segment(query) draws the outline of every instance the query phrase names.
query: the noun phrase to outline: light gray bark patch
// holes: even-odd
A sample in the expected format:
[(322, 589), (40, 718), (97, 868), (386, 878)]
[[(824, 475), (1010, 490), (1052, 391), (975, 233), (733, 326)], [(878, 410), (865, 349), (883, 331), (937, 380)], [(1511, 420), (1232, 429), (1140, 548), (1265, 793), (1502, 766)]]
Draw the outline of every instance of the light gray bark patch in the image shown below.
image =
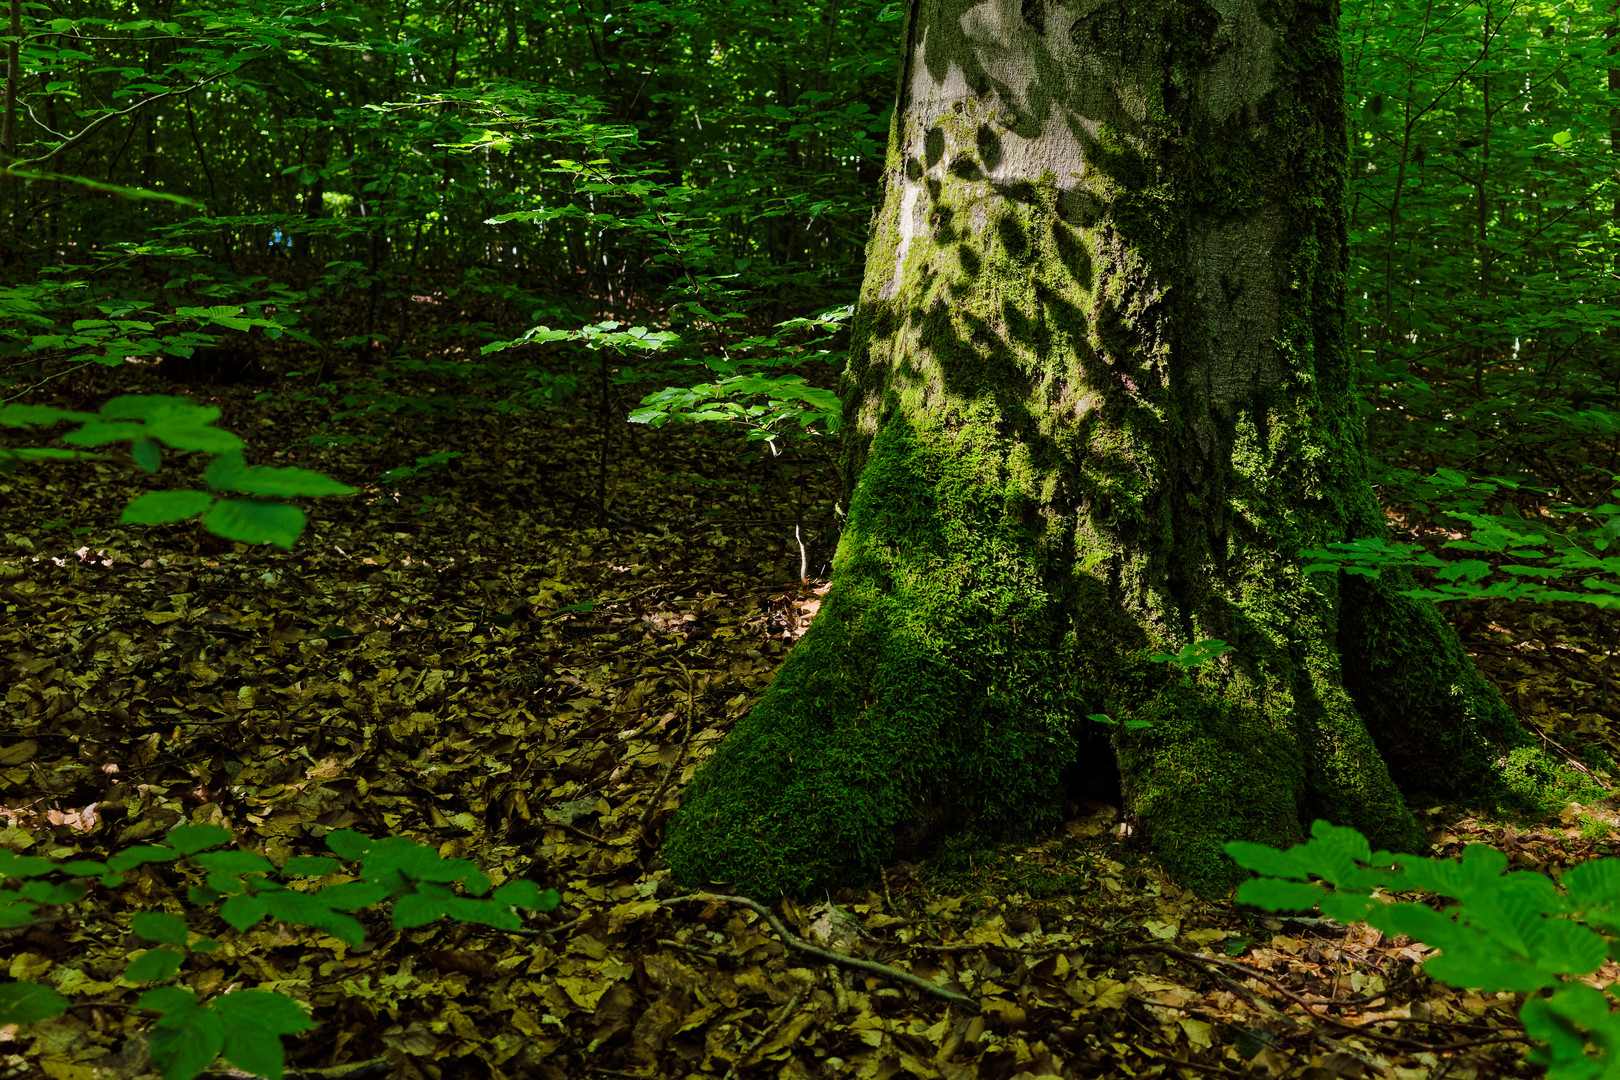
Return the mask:
[(881, 289), (879, 295), (884, 300), (892, 299), (896, 294), (904, 275), (904, 270), (911, 246), (915, 238), (928, 232), (929, 200), (925, 196), (924, 184), (908, 179), (902, 183), (901, 200), (896, 224), (898, 233), (893, 266), (888, 280)]
[[(1141, 138), (1143, 126), (1162, 109), (1160, 27), (1176, 15), (1163, 0), (929, 0), (922, 17), (924, 29), (910, 40), (903, 98), (908, 126), (905, 153), (916, 155), (923, 171), (937, 176), (941, 161), (960, 179), (986, 180), (1001, 190), (1022, 181), (1071, 190), (1085, 171), (1088, 149), (1104, 127), (1129, 143)], [(974, 178), (959, 158), (973, 153), (983, 174)], [(919, 147), (914, 135), (927, 131), (927, 141)]]

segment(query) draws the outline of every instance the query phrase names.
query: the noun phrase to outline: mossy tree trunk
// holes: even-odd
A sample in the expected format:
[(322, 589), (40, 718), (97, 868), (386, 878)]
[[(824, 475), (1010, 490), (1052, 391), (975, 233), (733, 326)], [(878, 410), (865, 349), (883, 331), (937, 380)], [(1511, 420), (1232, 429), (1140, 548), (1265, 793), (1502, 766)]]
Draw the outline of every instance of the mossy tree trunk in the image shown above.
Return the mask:
[[(676, 875), (765, 896), (847, 882), (963, 828), (988, 837), (1038, 829), (1058, 819), (1067, 767), (1090, 754), (1115, 756), (1127, 809), (1167, 868), (1188, 886), (1214, 894), (1236, 878), (1219, 845), (1235, 837), (1286, 845), (1317, 815), (1360, 828), (1380, 846), (1413, 849), (1425, 841), (1401, 794), (1499, 791), (1527, 739), (1430, 605), (1401, 597), (1397, 584), (1304, 573), (1301, 548), (1381, 533), (1355, 403), (1345, 321), (1345, 130), (1335, 3), (1330, 0), (911, 0), (900, 94), (845, 384), (848, 520), (823, 608), (765, 696), (689, 786), (665, 849)], [(1218, 638), (1236, 650), (1189, 673), (1150, 656)], [(1150, 723), (1107, 733), (1088, 714)]]

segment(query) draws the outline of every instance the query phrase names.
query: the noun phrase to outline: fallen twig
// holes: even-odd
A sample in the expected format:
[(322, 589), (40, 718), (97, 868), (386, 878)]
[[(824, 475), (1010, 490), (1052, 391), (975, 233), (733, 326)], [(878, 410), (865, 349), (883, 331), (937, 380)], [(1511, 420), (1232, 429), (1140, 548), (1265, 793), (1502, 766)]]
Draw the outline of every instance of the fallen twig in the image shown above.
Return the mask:
[(1070, 943), (1064, 944), (1018, 946), (984, 943), (968, 944), (958, 943), (938, 945), (919, 943), (901, 943), (905, 948), (941, 953), (971, 952), (979, 950), (996, 951), (1019, 955), (1043, 956), (1061, 953), (1080, 952), (1090, 947), (1089, 943)]
[(1373, 1028), (1372, 1023), (1387, 1022), (1382, 1020), (1364, 1024), (1351, 1024), (1315, 1010), (1306, 999), (1249, 966), (1226, 959), (1195, 954), (1160, 943), (1133, 946), (1124, 951), (1131, 953), (1157, 952), (1206, 967), (1215, 966), (1231, 969), (1263, 983), (1304, 1010), (1309, 1016), (1347, 1032), (1389, 1044), (1421, 1052), (1446, 1053), (1459, 1049), (1502, 1042), (1523, 1042), (1528, 1040), (1521, 1036), (1507, 1036), (1439, 1045), (1380, 1032)]
[[(289, 1068), (282, 1074), (290, 1080), (365, 1080), (379, 1080), (392, 1074), (395, 1070), (395, 1065), (384, 1058), (327, 1067)], [(234, 1069), (213, 1069), (198, 1074), (198, 1080), (252, 1080), (260, 1074)]]
[(740, 896), (699, 892), (661, 901), (661, 905), (689, 902), (727, 903), (745, 907), (764, 917), (786, 945), (806, 955), (856, 970), (865, 971), (906, 984), (923, 993), (938, 997), (959, 1005), (973, 1013), (977, 1013), (981, 1010), (976, 999), (938, 986), (916, 975), (882, 963), (860, 959), (810, 945), (789, 932), (772, 910), (750, 898)]
[(792, 997), (773, 1022), (759, 1033), (732, 1064), (725, 1075), (725, 1080), (732, 1080), (738, 1070), (774, 1033), (780, 1029), (797, 1010), (806, 988), (802, 986), (797, 989)]

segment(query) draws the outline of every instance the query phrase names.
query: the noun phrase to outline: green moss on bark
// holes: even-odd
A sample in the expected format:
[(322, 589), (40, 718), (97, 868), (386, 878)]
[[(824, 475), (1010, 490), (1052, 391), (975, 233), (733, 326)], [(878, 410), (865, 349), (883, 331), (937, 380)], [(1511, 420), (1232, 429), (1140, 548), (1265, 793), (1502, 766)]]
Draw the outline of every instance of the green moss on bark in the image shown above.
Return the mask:
[(898, 420), (887, 425), (873, 444), (835, 565), (835, 581), (811, 630), (785, 662), (771, 690), (689, 787), (665, 855), (688, 880), (720, 879), (757, 896), (804, 889), (869, 875), (899, 853), (963, 826), (999, 837), (1049, 826), (1055, 819), (1061, 769), (1073, 756), (1071, 732), (1075, 706), (1064, 654), (1068, 623), (1045, 581), (1036, 535), (1017, 510), (1027, 498), (1021, 483), (990, 460)]

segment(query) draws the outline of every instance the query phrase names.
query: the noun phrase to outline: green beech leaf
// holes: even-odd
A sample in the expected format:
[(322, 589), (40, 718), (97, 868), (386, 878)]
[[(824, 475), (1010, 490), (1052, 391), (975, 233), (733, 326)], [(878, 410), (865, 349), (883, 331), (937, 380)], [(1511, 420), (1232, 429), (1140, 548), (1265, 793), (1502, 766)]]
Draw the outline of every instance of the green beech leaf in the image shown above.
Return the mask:
[(1326, 895), (1326, 890), (1319, 884), (1281, 880), (1276, 878), (1259, 878), (1244, 882), (1239, 887), (1235, 898), (1240, 902), (1271, 911), (1308, 911), (1314, 909)]
[(124, 976), (127, 980), (134, 982), (146, 982), (167, 980), (176, 973), (184, 959), (182, 954), (168, 948), (155, 948), (141, 953), (129, 964)]
[(292, 1034), (316, 1027), (296, 1001), (281, 994), (249, 989), (226, 994), (216, 999), (209, 1005), (222, 1015), (245, 1024), (250, 1023), (275, 1034)]
[(494, 904), (487, 900), (458, 897), (451, 897), (444, 900), (445, 915), (459, 921), (491, 926), (501, 930), (515, 931), (521, 928), (521, 922), (508, 906)]
[(37, 905), (31, 901), (6, 897), (0, 893), (0, 928), (9, 928), (26, 926), (34, 922)]
[(166, 842), (182, 854), (189, 855), (222, 845), (232, 840), (230, 831), (219, 825), (183, 825), (171, 830), (166, 837)]
[(193, 1007), (166, 1013), (154, 1026), (150, 1035), (149, 1051), (165, 1080), (190, 1080), (209, 1067), (218, 1058), (224, 1042), (224, 1030), (219, 1014), (211, 1010)]
[(0, 426), (13, 426), (26, 427), (40, 425), (49, 425), (64, 421), (88, 422), (96, 419), (94, 414), (74, 411), (48, 406), (21, 404), (0, 404)]
[(281, 869), (282, 875), (297, 875), (311, 877), (320, 877), (339, 872), (343, 865), (336, 859), (318, 856), (295, 856), (288, 859)]
[(117, 852), (106, 861), (110, 870), (120, 872), (147, 863), (173, 861), (180, 857), (181, 853), (173, 848), (165, 846), (146, 846)]
[(132, 440), (143, 438), (148, 434), (147, 429), (141, 424), (123, 422), (109, 423), (96, 421), (84, 424), (81, 428), (62, 436), (62, 441), (75, 445), (92, 446), (128, 439)]
[(190, 861), (198, 866), (210, 871), (231, 874), (262, 873), (275, 871), (274, 865), (263, 856), (251, 851), (227, 850), (203, 853), (193, 856)]
[(42, 876), (56, 871), (60, 868), (52, 859), (36, 856), (23, 856), (4, 848), (0, 848), (0, 877), (21, 878), (30, 878)]
[(163, 491), (145, 493), (129, 503), (124, 509), (120, 517), (120, 524), (167, 524), (193, 518), (207, 511), (215, 502), (214, 496), (201, 491)]
[(215, 889), (205, 886), (188, 886), (187, 893), (187, 900), (195, 907), (206, 907), (224, 898), (227, 894)]
[(224, 896), (232, 896), (244, 891), (245, 887), (241, 877), (225, 873), (211, 872), (206, 875), (205, 879), (210, 890), (215, 891)]
[(179, 419), (195, 424), (209, 424), (221, 416), (220, 408), (200, 405), (190, 399), (171, 395), (123, 395), (108, 400), (100, 410), (101, 417), (110, 420), (136, 419), (145, 420), (172, 420)]
[(491, 896), (492, 900), (498, 903), (539, 911), (551, 911), (560, 903), (560, 895), (554, 890), (541, 890), (535, 882), (527, 880), (515, 880), (503, 884), (495, 889)]
[(237, 931), (246, 931), (263, 919), (268, 913), (268, 907), (262, 896), (244, 893), (229, 897), (221, 906), (220, 916)]
[(397, 929), (406, 929), (424, 925), (435, 921), (448, 913), (450, 897), (438, 897), (417, 893), (401, 897), (394, 904), (391, 915), (393, 926)]
[(1569, 894), (1571, 901), (1579, 908), (1602, 907), (1620, 904), (1620, 858), (1591, 859), (1574, 867), (1563, 874), (1560, 881)]
[(141, 437), (135, 439), (132, 445), (132, 457), (136, 464), (145, 472), (154, 473), (161, 467), (162, 459), (162, 448), (154, 439)]
[(189, 926), (184, 919), (166, 912), (143, 912), (135, 916), (132, 927), (135, 934), (146, 940), (170, 945), (185, 946), (189, 932)]
[(262, 497), (307, 497), (353, 494), (356, 489), (340, 483), (320, 473), (300, 468), (248, 466), (239, 451), (218, 455), (204, 472), (204, 481), (215, 490), (229, 490)]
[(154, 988), (143, 993), (136, 1000), (135, 1009), (165, 1013), (194, 1009), (200, 1007), (194, 992), (185, 987), (172, 986)]
[(15, 1024), (30, 1024), (65, 1013), (71, 1002), (53, 989), (39, 984), (27, 982), (0, 982), (0, 1027)]
[(18, 891), (20, 895), (31, 901), (47, 905), (66, 905), (75, 903), (84, 898), (88, 890), (84, 884), (77, 882), (68, 882), (56, 883), (41, 881), (28, 881), (23, 884)]
[(395, 890), (379, 882), (357, 881), (327, 887), (317, 894), (325, 905), (335, 910), (345, 911), (354, 910), (384, 901), (395, 895)]
[(172, 421), (149, 421), (146, 426), (146, 433), (174, 449), (218, 454), (238, 450), (244, 445), (242, 439), (233, 433), (217, 428)]
[(221, 499), (204, 515), (203, 524), (209, 531), (225, 538), (249, 544), (270, 543), (290, 550), (303, 530), (307, 518), (302, 510), (291, 505), (247, 499)]
[(101, 875), (107, 871), (106, 865), (100, 861), (84, 859), (66, 861), (59, 868), (60, 872), (67, 876), (74, 877), (93, 877)]
[(373, 843), (367, 852), (364, 861), (366, 876), (370, 878), (392, 872), (398, 872), (411, 881), (430, 882), (458, 882), (477, 871), (476, 865), (467, 860), (442, 858), (436, 850), (403, 837), (387, 837)]
[(225, 1058), (244, 1071), (276, 1080), (284, 1074), (284, 1055), (279, 1036), (310, 1029), (314, 1027), (297, 1003), (279, 994), (252, 990), (244, 990), (221, 996), (210, 1003), (210, 1009), (219, 1015), (224, 1036), (222, 1050)]

